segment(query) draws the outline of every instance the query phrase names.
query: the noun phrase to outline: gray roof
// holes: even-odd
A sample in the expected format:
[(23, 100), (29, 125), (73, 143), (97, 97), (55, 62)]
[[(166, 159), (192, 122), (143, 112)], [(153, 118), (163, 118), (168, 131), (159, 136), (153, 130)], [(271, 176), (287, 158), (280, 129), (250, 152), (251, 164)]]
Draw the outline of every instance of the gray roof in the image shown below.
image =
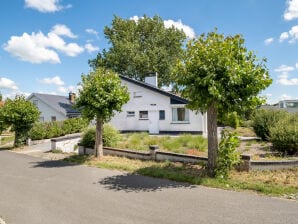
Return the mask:
[(65, 116), (72, 115), (79, 115), (80, 113), (79, 111), (74, 108), (73, 109), (73, 104), (70, 102), (69, 97), (65, 96), (55, 95), (47, 94), (33, 93), (27, 98), (30, 99), (34, 96), (38, 98), (38, 99), (42, 101), (46, 104), (51, 107), (55, 110), (65, 115)]

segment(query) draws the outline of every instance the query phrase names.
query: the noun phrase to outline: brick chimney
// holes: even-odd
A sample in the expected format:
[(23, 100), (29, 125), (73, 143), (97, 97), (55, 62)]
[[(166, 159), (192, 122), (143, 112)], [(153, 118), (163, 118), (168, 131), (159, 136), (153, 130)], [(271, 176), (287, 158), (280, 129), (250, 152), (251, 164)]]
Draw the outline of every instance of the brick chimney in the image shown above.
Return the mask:
[(71, 104), (74, 104), (76, 96), (76, 94), (72, 92), (69, 92), (69, 100)]

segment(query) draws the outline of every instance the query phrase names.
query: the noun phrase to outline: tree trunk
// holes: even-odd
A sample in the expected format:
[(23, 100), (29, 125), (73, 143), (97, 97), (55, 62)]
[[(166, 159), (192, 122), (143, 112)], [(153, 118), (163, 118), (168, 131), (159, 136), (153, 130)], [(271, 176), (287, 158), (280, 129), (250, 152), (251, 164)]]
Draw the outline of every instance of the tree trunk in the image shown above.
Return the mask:
[(96, 123), (96, 132), (95, 149), (95, 154), (94, 154), (97, 159), (98, 159), (103, 156), (103, 142), (102, 138), (103, 128), (103, 122), (101, 118), (97, 118)]
[(218, 151), (218, 146), (217, 127), (217, 110), (215, 106), (215, 103), (211, 103), (213, 104), (208, 108), (207, 113), (207, 118), (208, 138), (208, 165), (207, 163), (208, 174), (209, 176), (214, 177), (215, 173), (216, 163)]

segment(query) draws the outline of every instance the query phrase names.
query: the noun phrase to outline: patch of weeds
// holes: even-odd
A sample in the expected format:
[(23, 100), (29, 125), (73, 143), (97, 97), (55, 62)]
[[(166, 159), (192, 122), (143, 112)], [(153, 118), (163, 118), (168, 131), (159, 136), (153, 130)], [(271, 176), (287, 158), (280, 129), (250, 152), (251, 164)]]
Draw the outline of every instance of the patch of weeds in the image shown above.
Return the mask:
[(55, 149), (51, 150), (52, 153), (56, 153), (59, 154), (64, 152), (60, 149)]

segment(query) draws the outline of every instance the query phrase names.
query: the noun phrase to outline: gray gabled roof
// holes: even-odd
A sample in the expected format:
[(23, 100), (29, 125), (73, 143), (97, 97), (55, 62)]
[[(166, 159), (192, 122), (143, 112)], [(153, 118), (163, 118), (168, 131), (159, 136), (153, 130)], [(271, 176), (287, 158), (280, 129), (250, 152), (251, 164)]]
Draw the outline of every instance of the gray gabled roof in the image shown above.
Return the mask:
[(67, 96), (53, 95), (49, 94), (33, 93), (27, 98), (30, 99), (34, 96), (52, 108), (57, 111), (65, 115), (65, 116), (72, 115), (78, 115), (80, 114), (79, 111), (74, 108), (73, 109), (73, 104), (72, 104)]

